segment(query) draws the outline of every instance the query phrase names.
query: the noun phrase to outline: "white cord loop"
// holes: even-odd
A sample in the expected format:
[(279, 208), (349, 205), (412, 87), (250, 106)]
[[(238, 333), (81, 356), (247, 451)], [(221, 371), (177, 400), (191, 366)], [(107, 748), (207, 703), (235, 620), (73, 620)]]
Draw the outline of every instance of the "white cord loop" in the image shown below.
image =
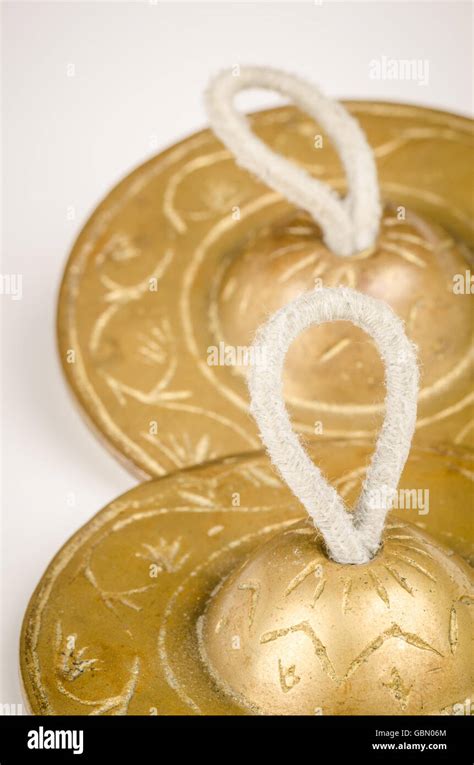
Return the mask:
[[(348, 288), (340, 287), (318, 289), (300, 296), (274, 314), (258, 332), (253, 347), (253, 358), (265, 361), (251, 367), (248, 381), (251, 400), (250, 410), (257, 422), (262, 440), (273, 463), (291, 490), (304, 506), (324, 537), (329, 554), (337, 563), (367, 563), (379, 549), (386, 516), (392, 505), (400, 477), (408, 455), (415, 426), (419, 377), (415, 348), (405, 335), (403, 324), (386, 303)], [(301, 332), (310, 326), (334, 321), (350, 321), (372, 336), (385, 364), (386, 414), (365, 479), (362, 491), (353, 513), (349, 513), (342, 498), (326, 480), (305, 451), (291, 425), (284, 401), (282, 376), (285, 357), (290, 345)]]
[[(266, 184), (278, 191), (296, 205), (308, 211), (322, 229), (324, 241), (333, 252), (342, 256), (349, 256), (374, 245), (380, 225), (381, 208), (376, 166), (372, 152), (360, 125), (341, 104), (326, 97), (314, 86), (297, 77), (276, 69), (261, 67), (241, 67), (239, 73), (224, 71), (211, 81), (206, 94), (206, 105), (211, 127), (217, 136), (235, 156), (237, 163), (257, 176)], [(232, 103), (237, 92), (250, 88), (262, 88), (275, 91), (288, 98), (317, 121), (334, 142), (347, 174), (348, 194), (344, 200), (326, 184), (314, 178), (305, 170), (274, 152), (252, 132), (245, 116), (237, 112)]]

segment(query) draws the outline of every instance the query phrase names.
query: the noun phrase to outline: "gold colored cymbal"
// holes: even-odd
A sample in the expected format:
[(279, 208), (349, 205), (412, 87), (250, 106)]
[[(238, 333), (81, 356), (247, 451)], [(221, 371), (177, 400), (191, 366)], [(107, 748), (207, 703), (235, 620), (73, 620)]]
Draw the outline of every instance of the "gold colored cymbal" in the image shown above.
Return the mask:
[[(297, 294), (321, 281), (327, 286), (347, 285), (387, 301), (407, 323), (407, 333), (419, 346), (422, 375), (416, 444), (472, 443), (472, 298), (469, 287), (474, 208), (470, 175), (474, 154), (472, 122), (464, 118), (407, 105), (356, 102), (346, 105), (361, 124), (375, 153), (385, 207), (379, 241), (373, 251), (341, 259), (324, 247), (317, 225), (239, 167), (209, 130), (194, 135), (142, 165), (118, 185), (98, 207), (77, 240), (66, 268), (59, 299), (58, 336), (61, 360), (68, 381), (89, 421), (114, 452), (140, 475), (155, 476), (207, 460), (260, 447), (255, 426), (248, 414), (245, 378), (249, 343), (262, 320)], [(285, 369), (285, 392), (296, 430), (326, 438), (369, 437), (381, 426), (384, 392), (382, 363), (367, 336), (348, 323), (309, 329), (293, 345)], [(291, 106), (252, 115), (253, 130), (275, 149), (343, 193), (344, 176), (336, 154), (315, 123)]]
[[(473, 691), (467, 667), (472, 571), (454, 551), (472, 555), (472, 523), (467, 521), (466, 504), (472, 495), (472, 458), (467, 450), (436, 451), (414, 447), (402, 476), (397, 511), (391, 513), (382, 551), (364, 566), (341, 566), (328, 560), (299, 503), (279, 480), (262, 452), (216, 461), (139, 485), (107, 506), (70, 539), (51, 562), (29, 603), (21, 635), (21, 668), (26, 702), (33, 714), (234, 714), (265, 713), (382, 714), (449, 713)], [(310, 454), (349, 503), (358, 495), (371, 444), (345, 441), (312, 443)]]

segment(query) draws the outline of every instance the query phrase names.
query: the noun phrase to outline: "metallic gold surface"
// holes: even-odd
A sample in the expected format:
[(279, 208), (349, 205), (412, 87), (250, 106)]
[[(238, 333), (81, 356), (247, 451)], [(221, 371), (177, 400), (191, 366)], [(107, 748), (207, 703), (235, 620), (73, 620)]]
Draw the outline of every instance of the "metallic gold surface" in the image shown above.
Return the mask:
[[(386, 209), (376, 250), (342, 259), (328, 252), (311, 220), (235, 165), (229, 152), (207, 131), (196, 134), (142, 165), (116, 187), (94, 213), (76, 242), (66, 269), (59, 300), (58, 331), (60, 354), (66, 376), (89, 421), (119, 457), (139, 473), (154, 476), (203, 461), (260, 447), (255, 426), (247, 411), (248, 397), (238, 348), (245, 349), (263, 318), (292, 297), (322, 280), (325, 285), (345, 284), (388, 301), (406, 321), (408, 334), (419, 345), (422, 374), (416, 444), (472, 443), (472, 297), (469, 293), (474, 206), (470, 175), (474, 154), (472, 123), (467, 119), (411, 106), (359, 102), (347, 105), (362, 125), (375, 152)], [(370, 437), (380, 426), (383, 413), (383, 367), (370, 341), (356, 327), (343, 323), (310, 329), (295, 342), (287, 360), (285, 389), (295, 428), (309, 435), (319, 433), (323, 438)], [(314, 148), (319, 127), (292, 107), (260, 112), (252, 117), (253, 128), (269, 145), (343, 192), (344, 178), (337, 156), (324, 136), (322, 148)], [(210, 349), (230, 346), (234, 366), (209, 364)], [(465, 295), (452, 292), (454, 274), (467, 281)]]
[[(455, 700), (459, 703), (470, 697), (473, 688), (472, 663), (472, 620), (468, 607), (474, 605), (474, 575), (465, 562), (410, 524), (395, 521), (385, 529), (383, 547), (370, 563), (362, 565), (342, 565), (327, 559), (321, 537), (308, 519), (282, 531), (260, 547), (212, 595), (206, 612), (199, 622), (200, 653), (218, 687), (250, 711), (259, 714), (355, 715), (360, 714), (436, 714)], [(405, 570), (400, 578), (400, 564)]]
[[(467, 555), (472, 548), (472, 524), (467, 522), (466, 505), (472, 495), (472, 459), (467, 451), (445, 453), (414, 448), (402, 477), (401, 489), (429, 490), (429, 514), (420, 514), (421, 506), (392, 512), (383, 553), (367, 566), (338, 567), (323, 557), (308, 534), (284, 538), (282, 533), (305, 516), (303, 509), (275, 474), (262, 452), (221, 460), (140, 485), (107, 506), (69, 540), (48, 567), (32, 597), (22, 626), (21, 668), (27, 704), (34, 714), (248, 714), (250, 709), (235, 699), (238, 692), (267, 712), (278, 709), (332, 713), (349, 708), (356, 712), (411, 714), (415, 711), (452, 713), (452, 706), (473, 693), (465, 668), (467, 619), (473, 599), (468, 583), (470, 569), (448, 548), (410, 527), (419, 523)], [(356, 498), (371, 449), (370, 443), (340, 441), (312, 444), (310, 454), (349, 503)], [(217, 687), (201, 657), (199, 638), (219, 614), (223, 617), (221, 637), (240, 619), (251, 620), (251, 635), (242, 632), (241, 648), (233, 648), (225, 661), (213, 636), (205, 637), (221, 687)], [(238, 660), (249, 648), (249, 640), (256, 641), (254, 660), (270, 662), (263, 687), (255, 664), (243, 665), (237, 678)], [(269, 549), (261, 546), (271, 538), (278, 539), (275, 556), (282, 573), (269, 582), (266, 567)], [(306, 619), (324, 643), (330, 665), (322, 660), (319, 644), (296, 626)], [(316, 572), (302, 576), (311, 556), (321, 562), (324, 579)], [(258, 641), (269, 631), (296, 627), (280, 639)], [(284, 586), (292, 592), (281, 604), (282, 611), (271, 611)], [(228, 625), (225, 620), (224, 596), (236, 602)], [(429, 674), (424, 694), (412, 667)], [(263, 613), (257, 572), (266, 584)], [(307, 683), (313, 678), (323, 683), (324, 695)], [(252, 566), (252, 578), (242, 579), (245, 567)], [(222, 690), (222, 684), (232, 685), (232, 695)]]

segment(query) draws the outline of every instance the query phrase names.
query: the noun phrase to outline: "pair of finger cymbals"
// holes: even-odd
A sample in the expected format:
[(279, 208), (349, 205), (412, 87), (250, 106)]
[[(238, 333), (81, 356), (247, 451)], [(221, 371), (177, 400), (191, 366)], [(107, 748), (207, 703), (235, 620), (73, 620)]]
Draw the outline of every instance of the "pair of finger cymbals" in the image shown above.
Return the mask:
[[(114, 452), (139, 474), (156, 478), (114, 501), (69, 540), (50, 565), (31, 600), (22, 631), (22, 673), (28, 705), (34, 713), (57, 714), (377, 714), (449, 713), (472, 687), (466, 669), (468, 614), (472, 601), (468, 567), (458, 556), (472, 556), (472, 527), (466, 502), (472, 491), (471, 428), (467, 416), (471, 398), (470, 291), (452, 289), (458, 276), (466, 281), (471, 259), (470, 195), (465, 161), (474, 147), (468, 119), (403, 105), (354, 103), (347, 106), (360, 121), (375, 152), (385, 205), (379, 238), (374, 249), (341, 260), (324, 246), (318, 225), (240, 168), (209, 131), (194, 135), (139, 168), (114, 189), (93, 215), (73, 248), (61, 289), (58, 318), (59, 347), (66, 377), (91, 423)], [(328, 285), (345, 284), (387, 301), (406, 322), (408, 335), (418, 344), (423, 374), (416, 436), (399, 488), (428, 490), (415, 508), (393, 510), (385, 535), (383, 553), (366, 566), (343, 571), (326, 559), (320, 539), (297, 502), (260, 452), (256, 427), (248, 415), (244, 352), (263, 318), (321, 279)], [(312, 328), (295, 342), (285, 367), (285, 396), (297, 431), (313, 440), (310, 454), (350, 502), (359, 488), (383, 413), (383, 366), (361, 330), (345, 324)], [(252, 129), (273, 148), (342, 192), (342, 168), (326, 140), (315, 150), (319, 127), (291, 106), (252, 115)], [(314, 627), (315, 605), (342, 622), (340, 644), (332, 646)], [(263, 610), (272, 559), (283, 573)], [(355, 641), (346, 639), (363, 617), (375, 625), (371, 641), (363, 629)], [(423, 689), (417, 680), (420, 661), (438, 679)], [(287, 625), (272, 629), (276, 609), (287, 616)], [(252, 671), (242, 674), (242, 661), (252, 662)], [(377, 676), (377, 692), (367, 693)]]

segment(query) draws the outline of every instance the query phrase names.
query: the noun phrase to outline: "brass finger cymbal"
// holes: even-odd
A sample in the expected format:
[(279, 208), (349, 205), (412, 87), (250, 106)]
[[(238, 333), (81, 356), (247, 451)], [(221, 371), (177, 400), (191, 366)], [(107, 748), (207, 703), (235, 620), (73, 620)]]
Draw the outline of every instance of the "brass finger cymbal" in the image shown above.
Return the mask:
[[(276, 476), (266, 456), (260, 452), (224, 459), (139, 485), (103, 509), (65, 544), (46, 570), (28, 606), (21, 635), (21, 669), (26, 701), (33, 714), (296, 714), (412, 714), (449, 713), (472, 692), (469, 640), (473, 598), (471, 569), (455, 550), (467, 555), (472, 547), (472, 525), (466, 522), (465, 499), (472, 495), (472, 461), (464, 451), (444, 452), (413, 447), (399, 489), (429, 491), (429, 513), (424, 500), (391, 513), (382, 551), (368, 565), (339, 566), (326, 558), (300, 504)], [(372, 446), (365, 442), (336, 441), (312, 444), (309, 453), (348, 502), (356, 497)]]
[[(319, 280), (327, 286), (347, 285), (387, 301), (406, 322), (408, 335), (419, 345), (422, 377), (415, 442), (472, 444), (472, 298), (467, 287), (471, 262), (473, 202), (470, 175), (474, 153), (472, 123), (464, 118), (413, 106), (351, 101), (346, 106), (360, 122), (375, 153), (385, 208), (379, 239), (374, 250), (341, 259), (323, 245), (319, 229), (309, 218), (241, 169), (208, 129), (192, 136), (140, 166), (111, 191), (90, 218), (74, 246), (65, 271), (59, 299), (58, 336), (61, 361), (68, 382), (91, 424), (115, 453), (140, 475), (158, 476), (199, 462), (259, 447), (255, 426), (249, 415), (245, 375), (252, 335), (265, 317)], [(285, 394), (296, 430), (325, 438), (368, 437), (379, 429), (383, 412), (383, 369), (375, 349), (362, 331), (345, 322), (308, 330), (291, 348), (285, 372)], [(315, 176), (343, 192), (345, 179), (337, 155), (314, 122), (291, 106), (252, 115), (253, 130), (277, 151), (307, 168)]]

